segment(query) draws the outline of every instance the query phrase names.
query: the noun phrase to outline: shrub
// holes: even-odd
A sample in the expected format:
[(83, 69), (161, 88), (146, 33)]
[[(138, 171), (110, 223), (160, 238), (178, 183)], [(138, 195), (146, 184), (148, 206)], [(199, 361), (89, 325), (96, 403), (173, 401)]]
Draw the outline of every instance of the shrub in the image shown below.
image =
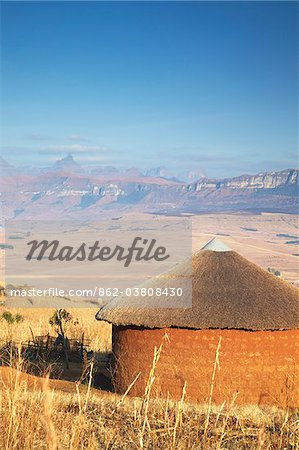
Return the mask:
[(13, 315), (10, 311), (4, 311), (1, 316), (8, 324), (18, 323), (23, 322), (24, 318), (21, 314), (17, 314)]
[(14, 317), (14, 319), (16, 323), (20, 323), (24, 321), (24, 317), (20, 314), (17, 313)]
[(281, 272), (278, 270), (274, 268), (268, 267), (267, 271), (268, 269), (268, 273), (269, 272), (275, 275), (276, 276), (280, 277), (281, 276)]
[(56, 310), (49, 320), (49, 324), (57, 329), (57, 333), (62, 326), (62, 325), (73, 321), (73, 317), (72, 316), (67, 310), (63, 309), (58, 309), (60, 310)]

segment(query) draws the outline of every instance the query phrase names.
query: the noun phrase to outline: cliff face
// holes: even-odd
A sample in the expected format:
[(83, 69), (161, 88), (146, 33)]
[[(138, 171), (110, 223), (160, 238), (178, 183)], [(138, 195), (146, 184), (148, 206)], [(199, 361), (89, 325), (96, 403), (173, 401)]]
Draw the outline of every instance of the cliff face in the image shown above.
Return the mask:
[(224, 180), (223, 185), (230, 187), (240, 188), (259, 189), (273, 189), (278, 187), (282, 185), (294, 185), (298, 184), (298, 170), (286, 170), (278, 172), (273, 172), (259, 173), (258, 175), (250, 176), (244, 176), (236, 178), (232, 178), (231, 180)]
[(221, 180), (205, 179), (200, 180), (188, 186), (188, 190), (198, 191), (206, 188), (219, 189), (223, 187), (227, 187), (233, 189), (248, 189), (252, 190), (263, 189), (275, 189), (282, 186), (294, 186), (298, 185), (298, 170), (292, 169), (289, 169), (278, 172), (265, 172), (254, 175), (245, 175), (233, 178), (229, 178)]

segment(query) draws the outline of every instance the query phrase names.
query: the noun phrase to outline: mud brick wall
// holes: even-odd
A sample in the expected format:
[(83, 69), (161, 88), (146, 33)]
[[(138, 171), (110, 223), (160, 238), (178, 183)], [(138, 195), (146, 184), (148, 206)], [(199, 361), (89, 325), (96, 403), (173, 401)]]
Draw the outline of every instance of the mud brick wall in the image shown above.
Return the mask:
[[(163, 340), (163, 348), (155, 373), (156, 377), (153, 390), (155, 396), (166, 397), (169, 392), (170, 398), (177, 399), (181, 397), (183, 387), (186, 380), (187, 401), (204, 403), (208, 401), (217, 346), (221, 335), (222, 339), (219, 354), (219, 368), (216, 372), (213, 397), (213, 401), (220, 404), (225, 400), (229, 402), (235, 397), (235, 404), (263, 404), (295, 407), (299, 406), (298, 378), (299, 348), (299, 330), (275, 331), (214, 330), (162, 329), (149, 329), (113, 326), (113, 351), (115, 358), (115, 384), (117, 391), (123, 393), (140, 371), (141, 375), (131, 390), (131, 395), (142, 397), (152, 363), (155, 345), (158, 348)], [(162, 339), (166, 333), (169, 339)]]

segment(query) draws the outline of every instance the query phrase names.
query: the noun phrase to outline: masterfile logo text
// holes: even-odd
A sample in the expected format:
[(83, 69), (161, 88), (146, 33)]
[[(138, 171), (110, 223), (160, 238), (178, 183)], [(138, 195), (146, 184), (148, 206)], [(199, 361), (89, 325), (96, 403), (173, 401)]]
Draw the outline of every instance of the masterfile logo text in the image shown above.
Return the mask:
[[(173, 307), (176, 298), (176, 308), (181, 301), (183, 308), (192, 303), (191, 283), (191, 263), (192, 245), (191, 222), (189, 218), (183, 217), (160, 218), (157, 221), (154, 215), (145, 220), (136, 218), (114, 221), (110, 220), (96, 221), (77, 220), (69, 221), (26, 221), (16, 220), (8, 221), (6, 225), (5, 275), (7, 290), (11, 298), (18, 299), (18, 306), (54, 306), (57, 301), (60, 308), (62, 299), (68, 302), (67, 306), (90, 306), (89, 300), (95, 301), (122, 295), (126, 296), (159, 298), (156, 305), (162, 306), (165, 299), (165, 307)], [(164, 283), (158, 279), (185, 260), (187, 277), (177, 277), (165, 288)], [(158, 280), (155, 288), (142, 286), (154, 278)]]

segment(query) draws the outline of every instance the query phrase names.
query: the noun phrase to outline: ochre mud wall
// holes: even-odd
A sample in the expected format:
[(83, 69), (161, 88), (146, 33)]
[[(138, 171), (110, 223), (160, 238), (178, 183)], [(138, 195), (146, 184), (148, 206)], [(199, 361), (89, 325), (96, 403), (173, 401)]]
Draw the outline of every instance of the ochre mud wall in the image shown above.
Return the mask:
[[(148, 329), (113, 326), (113, 352), (115, 356), (115, 384), (117, 391), (123, 393), (140, 371), (141, 375), (131, 390), (131, 395), (142, 396), (152, 362), (155, 345), (159, 347), (163, 339), (163, 349), (155, 373), (154, 396), (165, 396), (169, 393), (170, 398), (177, 399), (181, 397), (185, 380), (188, 401), (202, 403), (208, 401), (217, 345), (221, 335), (222, 339), (219, 355), (220, 370), (216, 372), (213, 397), (214, 403), (221, 403), (225, 400), (230, 402), (237, 393), (235, 404), (263, 404), (295, 407), (299, 407), (298, 376), (299, 340), (299, 330), (277, 331), (261, 331), (253, 332), (238, 330), (207, 330), (169, 329)], [(169, 338), (169, 342), (163, 338), (166, 332)]]

